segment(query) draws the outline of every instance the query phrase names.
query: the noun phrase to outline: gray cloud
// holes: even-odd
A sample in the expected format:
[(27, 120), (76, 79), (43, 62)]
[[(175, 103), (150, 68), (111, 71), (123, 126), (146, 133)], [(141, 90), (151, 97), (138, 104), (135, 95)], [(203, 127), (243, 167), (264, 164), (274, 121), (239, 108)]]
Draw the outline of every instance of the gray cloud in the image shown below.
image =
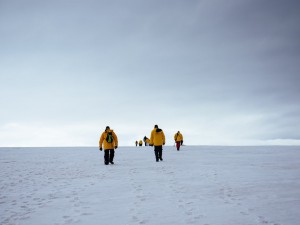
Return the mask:
[[(121, 123), (150, 123), (156, 120), (169, 125), (178, 122), (183, 128), (196, 130), (211, 129), (205, 121), (211, 121), (222, 128), (211, 131), (211, 135), (222, 135), (222, 129), (238, 130), (243, 138), (272, 139), (298, 139), (299, 127), (299, 97), (300, 93), (299, 64), (299, 5), (297, 1), (223, 1), (92, 1), (52, 1), (48, 2), (32, 1), (23, 2), (1, 0), (0, 5), (0, 84), (1, 92), (0, 103), (5, 106), (0, 112), (0, 123), (4, 124), (13, 121), (58, 121), (62, 122), (97, 121), (102, 118)], [(112, 96), (112, 101), (106, 102), (107, 95)], [(232, 139), (239, 136), (236, 132), (232, 132)], [(107, 108), (111, 112), (107, 116)]]

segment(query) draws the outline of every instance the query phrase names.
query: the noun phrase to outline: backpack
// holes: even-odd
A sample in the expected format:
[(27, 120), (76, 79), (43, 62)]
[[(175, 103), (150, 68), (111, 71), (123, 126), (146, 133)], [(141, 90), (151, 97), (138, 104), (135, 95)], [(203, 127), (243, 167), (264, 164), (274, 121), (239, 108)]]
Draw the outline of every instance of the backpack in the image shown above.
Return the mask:
[(108, 143), (112, 143), (114, 139), (112, 133), (113, 132), (108, 132), (106, 139), (106, 140)]

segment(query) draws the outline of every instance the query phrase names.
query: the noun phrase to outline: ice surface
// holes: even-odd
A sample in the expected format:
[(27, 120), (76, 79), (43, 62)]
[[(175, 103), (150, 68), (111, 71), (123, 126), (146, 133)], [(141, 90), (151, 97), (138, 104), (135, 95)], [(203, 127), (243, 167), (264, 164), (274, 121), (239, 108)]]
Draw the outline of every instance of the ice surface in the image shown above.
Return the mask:
[(254, 225), (258, 224), (283, 225), (298, 225), (300, 220), (300, 147), (283, 147), (279, 146), (259, 147), (241, 147), (183, 146), (180, 151), (176, 151), (175, 147), (164, 147), (163, 155), (164, 161), (156, 163), (152, 147), (121, 147), (116, 150), (115, 165), (103, 165), (103, 153), (96, 148), (0, 148), (0, 225), (60, 225), (64, 224), (101, 225), (125, 225), (138, 224), (161, 225), (183, 225), (187, 224), (212, 225)]

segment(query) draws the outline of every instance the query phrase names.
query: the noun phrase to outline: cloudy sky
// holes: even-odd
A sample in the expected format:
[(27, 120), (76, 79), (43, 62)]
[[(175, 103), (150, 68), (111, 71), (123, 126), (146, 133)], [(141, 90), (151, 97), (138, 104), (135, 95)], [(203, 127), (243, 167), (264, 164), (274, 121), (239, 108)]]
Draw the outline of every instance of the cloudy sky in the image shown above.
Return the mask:
[(182, 132), (187, 145), (244, 145), (267, 144), (300, 144), (300, 3), (296, 0), (189, 0), (53, 0), (49, 1), (31, 0), (0, 0), (0, 146), (97, 146), (100, 134), (108, 124), (119, 137), (120, 145), (133, 145), (135, 141), (149, 135), (154, 125), (158, 124), (165, 132), (168, 146), (173, 144), (173, 136), (178, 129)]

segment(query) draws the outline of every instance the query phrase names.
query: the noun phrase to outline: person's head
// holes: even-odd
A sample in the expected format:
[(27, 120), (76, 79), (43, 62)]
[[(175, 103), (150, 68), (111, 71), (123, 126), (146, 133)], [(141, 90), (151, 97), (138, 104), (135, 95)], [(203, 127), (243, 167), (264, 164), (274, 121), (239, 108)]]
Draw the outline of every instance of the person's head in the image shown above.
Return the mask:
[(154, 128), (158, 128), (158, 125), (155, 125)]
[(105, 131), (109, 130), (111, 128), (108, 126), (106, 126)]
[(180, 133), (180, 131), (177, 132)]

